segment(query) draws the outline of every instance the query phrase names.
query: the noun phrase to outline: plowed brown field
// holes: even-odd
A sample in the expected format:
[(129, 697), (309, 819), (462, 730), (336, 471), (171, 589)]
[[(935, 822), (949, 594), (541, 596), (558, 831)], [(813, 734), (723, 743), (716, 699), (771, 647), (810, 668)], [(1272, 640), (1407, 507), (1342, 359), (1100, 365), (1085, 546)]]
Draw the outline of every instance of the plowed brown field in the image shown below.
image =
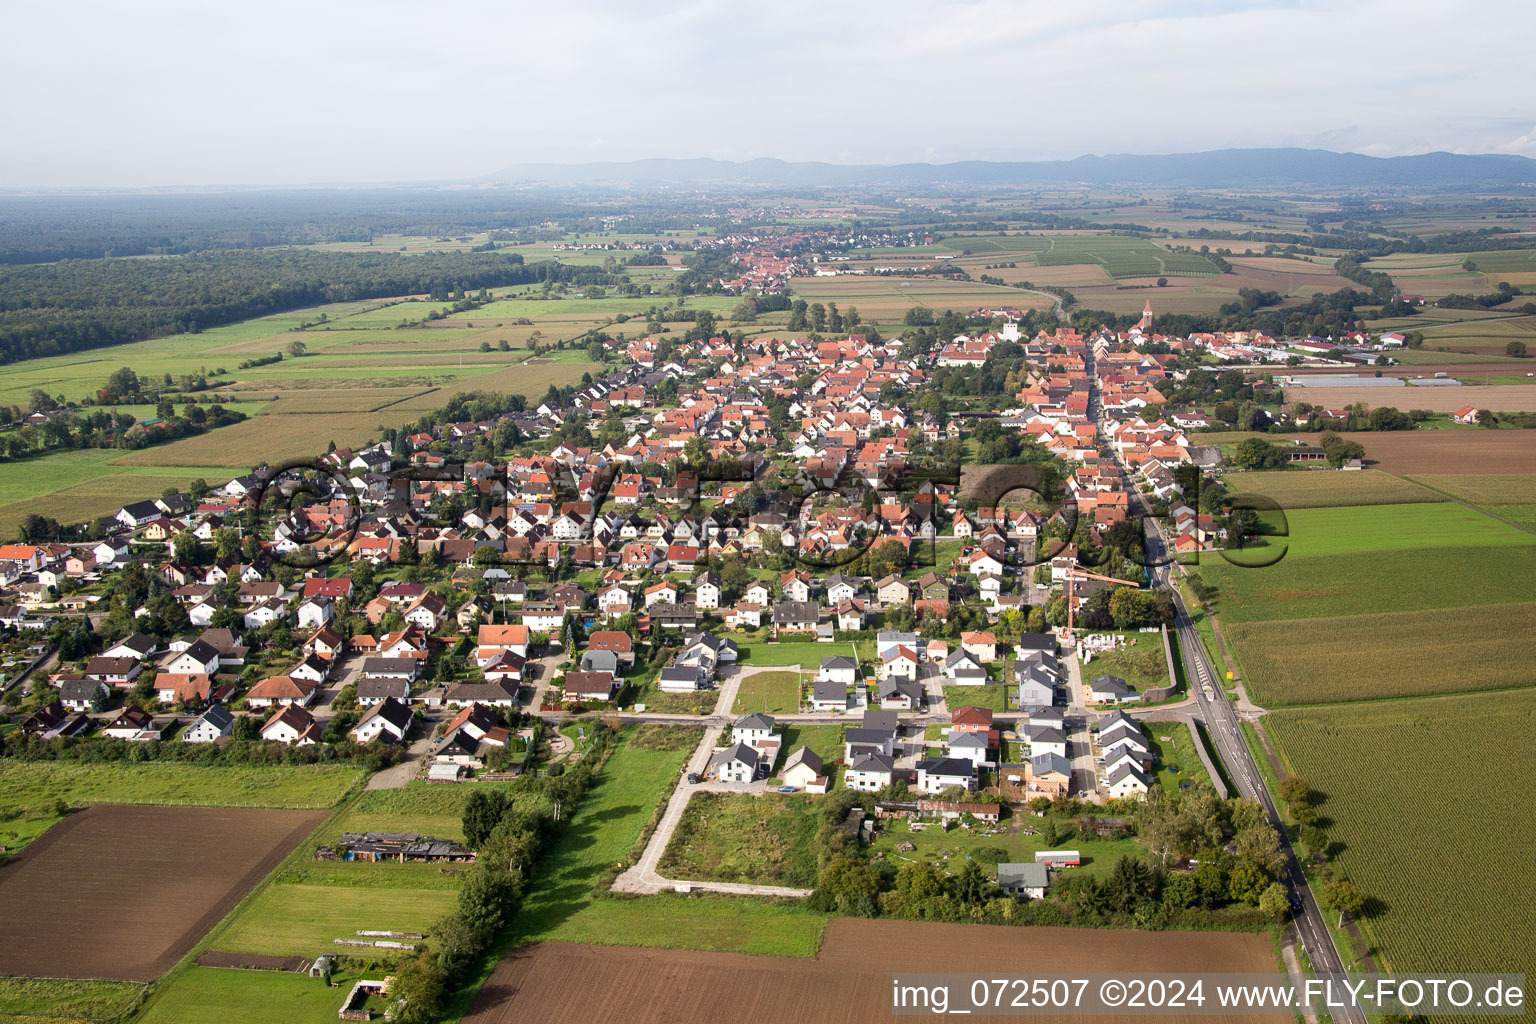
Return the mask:
[(0, 870), (0, 975), (149, 982), (160, 977), (180, 958), (304, 837), (326, 817), (326, 812), (183, 807), (97, 806), (70, 815)]
[[(892, 972), (959, 972), (1022, 976), (1032, 972), (1275, 972), (1275, 956), (1270, 936), (1229, 933), (1169, 933), (1056, 928), (1022, 928), (839, 918), (830, 922), (822, 951), (816, 960), (542, 942), (507, 953), (484, 986), (464, 1024), (595, 1024), (639, 1021), (698, 1022), (732, 1020), (838, 1024), (891, 1020)], [(1067, 1016), (1030, 1016), (1035, 1021), (1086, 1019)], [(1171, 1015), (1137, 1019), (1179, 1021), (1186, 1017)], [(970, 1016), (971, 1021), (1017, 1019)]]

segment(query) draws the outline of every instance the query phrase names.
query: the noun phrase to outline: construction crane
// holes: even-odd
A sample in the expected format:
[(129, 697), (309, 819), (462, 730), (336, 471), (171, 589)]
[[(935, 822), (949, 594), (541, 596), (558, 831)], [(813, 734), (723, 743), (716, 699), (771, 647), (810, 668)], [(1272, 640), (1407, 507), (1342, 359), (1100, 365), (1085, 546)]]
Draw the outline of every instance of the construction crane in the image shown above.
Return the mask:
[(1124, 580), (1084, 571), (1075, 567), (1067, 567), (1066, 575), (1067, 625), (1063, 638), (1069, 644), (1074, 643), (1074, 609), (1075, 580), (1080, 577), (1094, 579), (1138, 588), (1142, 585), (1138, 582)]

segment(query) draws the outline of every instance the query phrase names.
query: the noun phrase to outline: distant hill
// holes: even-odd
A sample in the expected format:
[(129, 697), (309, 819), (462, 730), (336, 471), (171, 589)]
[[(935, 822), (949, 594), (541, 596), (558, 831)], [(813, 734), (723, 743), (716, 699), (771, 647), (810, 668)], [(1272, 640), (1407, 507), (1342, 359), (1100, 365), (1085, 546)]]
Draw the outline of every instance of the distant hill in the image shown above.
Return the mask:
[(683, 185), (733, 184), (790, 187), (869, 185), (911, 186), (918, 185), (1140, 185), (1202, 188), (1308, 186), (1351, 188), (1411, 187), (1416, 188), (1470, 188), (1509, 187), (1536, 181), (1536, 159), (1510, 155), (1462, 155), (1442, 152), (1387, 158), (1305, 149), (1236, 149), (1172, 155), (1092, 155), (1064, 161), (1018, 162), (967, 161), (945, 164), (843, 165), (820, 162), (791, 162), (768, 158), (737, 162), (708, 159), (662, 159), (574, 164), (527, 164), (510, 167), (479, 180), (488, 183)]

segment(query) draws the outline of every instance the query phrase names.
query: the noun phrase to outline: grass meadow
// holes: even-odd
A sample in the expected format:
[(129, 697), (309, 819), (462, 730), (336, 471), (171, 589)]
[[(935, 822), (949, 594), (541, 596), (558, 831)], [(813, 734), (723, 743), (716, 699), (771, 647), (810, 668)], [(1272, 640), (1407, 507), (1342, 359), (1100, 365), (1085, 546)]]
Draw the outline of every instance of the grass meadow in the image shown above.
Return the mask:
[(1359, 885), (1369, 899), (1361, 926), (1384, 972), (1396, 973), (1443, 971), (1521, 972), (1536, 977), (1536, 948), (1529, 939), (1536, 924), (1536, 891), (1529, 883), (1530, 816), (1517, 810), (1529, 805), (1529, 738), (1536, 725), (1536, 690), (1277, 712), (1264, 718), (1265, 728), (1277, 743), (1287, 770), (1301, 775), (1326, 798), (1320, 808), (1332, 838), (1343, 845), (1334, 865)]
[(819, 825), (813, 798), (778, 794), (761, 795), (710, 792), (694, 794), (657, 868), (664, 877), (689, 880), (737, 882), (789, 886), (814, 887), (818, 869), (812, 841)]
[[(374, 887), (365, 888), (307, 884), (273, 884), (246, 903), (228, 920), (215, 939), (214, 947), (222, 951), (283, 956), (301, 955), (309, 957), (338, 950), (334, 938), (354, 938), (358, 929), (428, 932), (431, 925), (457, 906), (457, 890)], [(375, 865), (351, 864), (354, 869), (368, 869)]]
[(732, 714), (755, 713), (782, 714), (795, 713), (799, 711), (800, 675), (797, 671), (757, 673), (744, 679), (739, 686)]

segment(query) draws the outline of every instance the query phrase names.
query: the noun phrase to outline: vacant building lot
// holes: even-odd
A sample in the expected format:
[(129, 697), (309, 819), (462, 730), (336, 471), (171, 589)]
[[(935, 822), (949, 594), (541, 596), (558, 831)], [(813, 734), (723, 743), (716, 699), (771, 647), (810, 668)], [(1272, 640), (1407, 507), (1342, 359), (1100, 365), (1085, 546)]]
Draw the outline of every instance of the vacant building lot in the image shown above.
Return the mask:
[[(1087, 972), (1165, 972), (1190, 971), (1272, 972), (1276, 966), (1272, 939), (1266, 934), (1112, 932), (1085, 929), (1019, 928), (839, 918), (828, 924), (825, 944), (816, 960), (546, 943), (522, 947), (502, 958), (465, 1020), (471, 1024), (509, 1024), (528, 1020), (564, 1024), (635, 1020), (635, 1007), (646, 1007), (645, 1019), (679, 1022), (734, 1020), (796, 1021), (809, 1024), (890, 1020), (892, 971), (1016, 972), (1049, 948), (1053, 962)], [(1143, 1020), (1182, 1020), (1173, 1015)], [(1071, 1019), (1045, 1016), (1033, 1020)]]
[(0, 972), (11, 975), (149, 981), (163, 974), (306, 834), (324, 818), (324, 812), (173, 807), (101, 806), (75, 813), (28, 847), (0, 877)]
[(816, 856), (812, 844), (818, 824), (815, 802), (810, 797), (706, 792), (694, 794), (658, 866), (662, 876), (683, 880), (736, 882), (788, 886), (815, 886), (817, 871)]
[[(1529, 941), (1536, 922), (1536, 891), (1530, 884), (1531, 829), (1528, 780), (1519, 767), (1530, 760), (1530, 725), (1536, 718), (1536, 690), (1280, 712), (1264, 717), (1264, 726), (1277, 743), (1285, 764), (1325, 796), (1320, 811), (1330, 819), (1329, 836), (1343, 846), (1334, 859), (1339, 869), (1359, 885), (1369, 900), (1361, 924), (1384, 972), (1471, 971), (1521, 972), (1536, 977), (1536, 946)], [(1458, 775), (1457, 765), (1466, 768), (1465, 783), (1435, 784)], [(1469, 842), (1488, 856), (1463, 856)]]

